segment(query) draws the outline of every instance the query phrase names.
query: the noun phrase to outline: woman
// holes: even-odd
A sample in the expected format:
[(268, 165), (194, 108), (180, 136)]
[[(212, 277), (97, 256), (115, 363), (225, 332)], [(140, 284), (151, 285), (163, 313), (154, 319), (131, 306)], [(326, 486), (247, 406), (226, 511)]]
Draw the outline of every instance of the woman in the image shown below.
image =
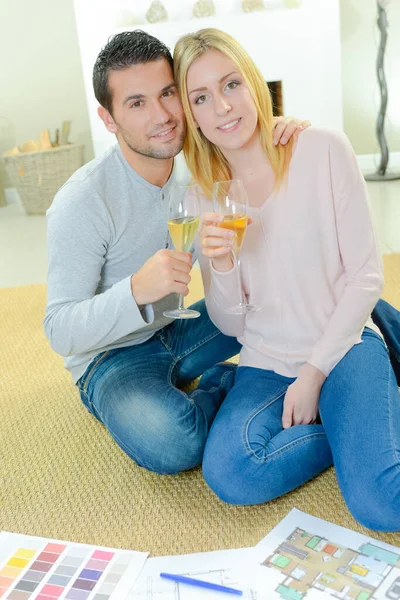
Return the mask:
[(217, 227), (221, 218), (206, 207), (198, 247), (208, 311), (215, 324), (227, 335), (237, 336), (243, 346), (235, 382), (214, 421), (205, 448), (203, 471), (207, 483), (223, 501), (244, 505), (265, 502), (294, 489), (334, 463), (340, 487), (352, 515), (366, 527), (393, 532), (400, 529), (400, 397), (387, 348), (370, 316), (383, 288), (382, 266), (367, 203), (365, 186), (349, 143), (343, 134), (311, 128), (284, 148), (272, 144), (272, 107), (267, 87), (257, 67), (236, 40), (222, 31), (207, 29), (180, 38), (174, 52), (175, 75), (182, 97), (188, 129), (184, 152), (193, 177), (210, 199), (213, 181), (241, 179), (248, 194), (252, 222), (241, 252), (243, 290), (249, 302), (264, 307), (245, 316), (224, 313), (239, 295), (229, 230)]

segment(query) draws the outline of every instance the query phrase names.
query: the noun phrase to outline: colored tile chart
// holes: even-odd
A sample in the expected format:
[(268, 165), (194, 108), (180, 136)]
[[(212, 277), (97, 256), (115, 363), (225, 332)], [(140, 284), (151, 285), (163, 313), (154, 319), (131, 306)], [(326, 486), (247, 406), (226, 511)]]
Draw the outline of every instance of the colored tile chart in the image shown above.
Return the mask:
[(133, 585), (147, 557), (146, 553), (98, 547), (16, 534), (0, 532), (0, 600), (123, 600)]

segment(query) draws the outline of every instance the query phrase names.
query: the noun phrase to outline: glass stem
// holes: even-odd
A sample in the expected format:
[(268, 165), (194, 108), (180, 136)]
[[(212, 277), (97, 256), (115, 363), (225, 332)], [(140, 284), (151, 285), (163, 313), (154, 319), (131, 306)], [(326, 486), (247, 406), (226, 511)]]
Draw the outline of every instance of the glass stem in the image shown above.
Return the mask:
[(179, 302), (178, 309), (180, 310), (184, 310), (184, 297), (181, 293), (179, 296)]
[(234, 252), (233, 253), (234, 257), (236, 261), (237, 267), (237, 276), (238, 284), (240, 292), (240, 300), (239, 304), (242, 305), (246, 304), (244, 293), (242, 286), (241, 278), (240, 261), (239, 255)]

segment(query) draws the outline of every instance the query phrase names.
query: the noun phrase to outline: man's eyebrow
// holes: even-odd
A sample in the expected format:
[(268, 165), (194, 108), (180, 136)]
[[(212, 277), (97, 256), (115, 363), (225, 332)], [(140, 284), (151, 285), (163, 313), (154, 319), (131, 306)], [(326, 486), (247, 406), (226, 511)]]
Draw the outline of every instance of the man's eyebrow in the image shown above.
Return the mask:
[(161, 90), (161, 94), (162, 94), (168, 91), (173, 88), (177, 88), (177, 84), (174, 82), (172, 82), (166, 86)]
[[(125, 104), (131, 101), (136, 101), (144, 99), (146, 95), (142, 93), (138, 93), (136, 94), (132, 94), (126, 97), (124, 101), (124, 105)], [(161, 95), (173, 88), (177, 87), (175, 82), (172, 82), (166, 86), (160, 91), (160, 95)]]
[(138, 93), (140, 94), (134, 94), (127, 96), (124, 100), (123, 104), (125, 104), (133, 100), (137, 101), (142, 99), (146, 97), (144, 96), (146, 95)]
[[(219, 79), (219, 83), (221, 83), (232, 75), (235, 74), (239, 74), (238, 70), (237, 72), (236, 70), (225, 75)], [(208, 90), (207, 89), (207, 87), (201, 87), (190, 91), (189, 94), (189, 95), (195, 92), (204, 91)]]

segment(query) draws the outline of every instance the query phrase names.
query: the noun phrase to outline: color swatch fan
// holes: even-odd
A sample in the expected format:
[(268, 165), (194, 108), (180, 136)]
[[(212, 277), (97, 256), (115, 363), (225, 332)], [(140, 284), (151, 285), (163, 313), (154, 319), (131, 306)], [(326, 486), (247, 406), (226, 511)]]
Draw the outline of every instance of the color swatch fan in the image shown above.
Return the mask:
[(146, 553), (99, 547), (3, 532), (0, 535), (0, 599), (9, 600), (124, 600), (135, 581), (147, 557)]

